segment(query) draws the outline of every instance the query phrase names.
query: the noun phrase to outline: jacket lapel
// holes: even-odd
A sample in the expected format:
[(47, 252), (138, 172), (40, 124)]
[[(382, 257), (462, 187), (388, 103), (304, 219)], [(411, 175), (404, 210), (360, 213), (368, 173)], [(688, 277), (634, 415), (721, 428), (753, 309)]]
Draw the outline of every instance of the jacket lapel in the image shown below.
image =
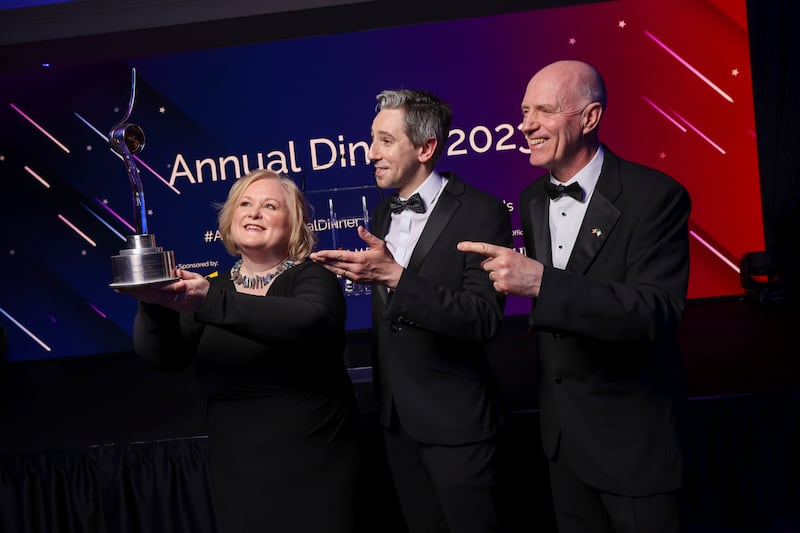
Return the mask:
[(542, 186), (541, 191), (535, 195), (529, 206), (532, 226), (535, 258), (547, 266), (552, 266), (551, 244), (549, 224), (548, 207), (548, 198)]
[[(390, 219), (390, 210), (388, 206), (388, 199), (384, 199), (376, 208), (373, 214), (373, 234), (380, 239), (384, 239), (387, 232)], [(372, 291), (377, 293), (380, 297), (384, 305), (388, 305), (388, 289), (382, 285), (372, 285)]]
[(619, 162), (616, 156), (604, 147), (604, 161), (599, 178), (582, 223), (566, 268), (567, 270), (579, 273), (585, 273), (603, 246), (613, 230), (620, 215), (620, 211), (613, 203), (619, 196), (621, 192), (621, 187), (619, 179)]
[(581, 226), (574, 246), (565, 270), (581, 273), (585, 273), (611, 233), (620, 215), (619, 210), (603, 195), (596, 190), (593, 195)]
[(373, 228), (372, 233), (380, 239), (384, 239), (388, 228), (388, 223), (390, 219), (390, 211), (388, 207), (388, 200), (384, 199), (376, 208), (373, 214)]
[(428, 219), (410, 258), (407, 268), (414, 272), (418, 271), (422, 263), (448, 223), (460, 206), (460, 201), (456, 198), (464, 193), (464, 184), (453, 173), (441, 173), (449, 180)]

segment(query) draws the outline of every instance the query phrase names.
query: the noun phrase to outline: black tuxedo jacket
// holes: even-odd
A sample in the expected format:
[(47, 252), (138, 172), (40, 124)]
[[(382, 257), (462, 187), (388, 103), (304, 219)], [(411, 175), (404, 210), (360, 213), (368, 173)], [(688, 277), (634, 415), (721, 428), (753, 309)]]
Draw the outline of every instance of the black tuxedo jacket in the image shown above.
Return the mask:
[(535, 332), (540, 374), (540, 415), (544, 452), (551, 458), (564, 451), (582, 480), (599, 489), (623, 495), (642, 496), (674, 490), (682, 485), (682, 462), (676, 413), (684, 393), (681, 362), (676, 331), (685, 306), (689, 267), (688, 220), (692, 204), (685, 188), (661, 172), (620, 159), (606, 147), (601, 173), (565, 270), (552, 268), (548, 214), (549, 199), (544, 191), (547, 175), (528, 186), (520, 197), (520, 213), (528, 255), (545, 264), (540, 294), (534, 301), (529, 323)]
[[(481, 441), (493, 436), (501, 416), (495, 381), (487, 360), (483, 344), (494, 336), (502, 319), (505, 296), (496, 292), (481, 265), (482, 255), (457, 251), (456, 244), (463, 240), (484, 241), (510, 247), (512, 240), (509, 214), (506, 205), (495, 197), (468, 185), (452, 174), (442, 173), (449, 180), (429, 217), (396, 289), (391, 291), (375, 286), (372, 297), (374, 387), (380, 410), (380, 423), (386, 427), (390, 426), (393, 406), (401, 424), (411, 437), (420, 442), (449, 445)], [(373, 233), (383, 239), (391, 220), (387, 197), (375, 208)]]

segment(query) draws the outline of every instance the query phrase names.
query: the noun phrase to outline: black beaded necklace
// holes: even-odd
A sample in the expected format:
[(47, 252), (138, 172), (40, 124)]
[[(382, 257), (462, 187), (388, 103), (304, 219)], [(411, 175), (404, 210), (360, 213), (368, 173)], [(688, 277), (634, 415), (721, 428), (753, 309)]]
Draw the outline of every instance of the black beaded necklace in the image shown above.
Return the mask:
[(238, 259), (231, 270), (231, 279), (235, 284), (247, 289), (259, 289), (270, 284), (273, 279), (290, 268), (295, 265), (294, 261), (288, 259), (281, 263), (274, 272), (262, 276), (258, 275), (248, 276), (241, 274), (242, 259)]

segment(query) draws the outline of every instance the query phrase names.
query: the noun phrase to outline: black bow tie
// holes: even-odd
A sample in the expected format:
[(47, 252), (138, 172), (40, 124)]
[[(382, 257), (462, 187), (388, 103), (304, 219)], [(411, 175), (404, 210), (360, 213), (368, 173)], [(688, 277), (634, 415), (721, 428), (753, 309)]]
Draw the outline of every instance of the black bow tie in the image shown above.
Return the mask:
[(576, 181), (568, 186), (564, 186), (563, 184), (554, 184), (548, 180), (543, 187), (552, 201), (564, 195), (572, 196), (576, 200), (583, 202), (584, 198), (583, 190)]
[(395, 194), (390, 197), (390, 207), (392, 212), (396, 214), (402, 212), (405, 208), (417, 213), (424, 213), (426, 209), (423, 201), (419, 193), (415, 193), (406, 200), (401, 200), (397, 194)]

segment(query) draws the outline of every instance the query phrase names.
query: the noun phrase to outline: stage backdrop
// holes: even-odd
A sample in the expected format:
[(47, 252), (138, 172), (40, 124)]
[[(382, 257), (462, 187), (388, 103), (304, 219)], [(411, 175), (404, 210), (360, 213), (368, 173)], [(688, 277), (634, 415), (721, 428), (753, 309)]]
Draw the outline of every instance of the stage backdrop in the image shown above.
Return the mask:
[[(463, 179), (500, 197), (512, 215), (516, 246), (523, 252), (517, 204), (520, 191), (543, 171), (530, 166), (523, 137), (516, 129), (521, 120), (520, 104), (528, 79), (538, 68), (556, 59), (577, 58), (596, 65), (606, 79), (610, 98), (600, 137), (618, 154), (666, 172), (687, 186), (693, 200), (690, 299), (739, 293), (738, 257), (764, 247), (745, 0), (621, 0), (578, 6), (298, 39), (68, 68), (52, 65), (37, 71), (0, 76), (0, 180), (3, 184), (0, 241), (3, 288), (0, 292), (0, 321), (8, 331), (10, 361), (130, 351), (135, 301), (110, 290), (110, 258), (125, 246), (124, 235), (134, 233), (131, 191), (123, 161), (108, 147), (107, 134), (126, 112), (134, 67), (138, 92), (130, 121), (145, 130), (146, 146), (136, 159), (144, 186), (149, 228), (163, 248), (174, 250), (179, 267), (205, 274), (227, 275), (234, 259), (227, 255), (217, 233), (215, 203), (223, 201), (232, 182), (249, 169), (264, 167), (290, 174), (303, 188), (314, 209), (313, 220), (322, 247), (360, 248), (354, 227), (369, 223), (369, 214), (380, 199), (366, 155), (377, 92), (387, 88), (425, 88), (453, 104), (454, 120), (447, 151), (438, 168), (457, 172)], [(369, 328), (369, 288), (343, 284), (349, 306), (348, 329)], [(511, 297), (506, 314), (526, 313), (530, 302)]]

